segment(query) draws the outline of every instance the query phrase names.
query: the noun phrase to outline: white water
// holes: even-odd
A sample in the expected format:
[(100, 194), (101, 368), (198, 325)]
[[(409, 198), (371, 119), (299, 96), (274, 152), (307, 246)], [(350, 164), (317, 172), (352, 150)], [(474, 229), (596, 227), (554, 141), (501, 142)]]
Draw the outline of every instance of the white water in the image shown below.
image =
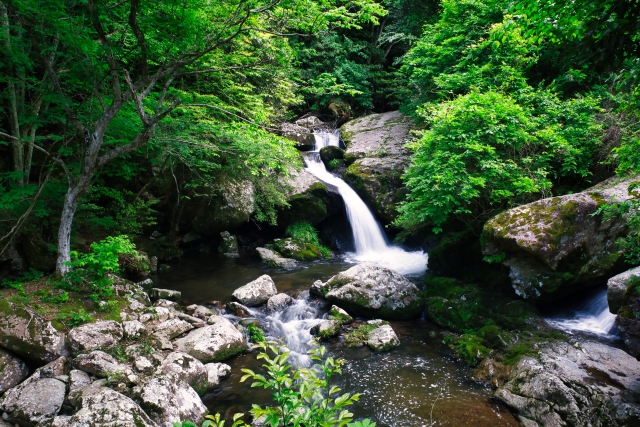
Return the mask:
[(348, 254), (345, 260), (356, 262), (372, 262), (379, 265), (390, 268), (404, 275), (418, 275), (426, 272), (428, 255), (421, 251), (408, 252), (399, 247), (388, 245), (385, 235), (373, 215), (364, 202), (346, 182), (327, 171), (317, 152), (323, 147), (331, 145), (339, 146), (339, 135), (337, 130), (333, 132), (318, 132), (314, 134), (316, 141), (314, 152), (308, 153), (305, 157), (306, 170), (320, 180), (337, 188), (344, 201), (352, 231), (356, 250), (355, 254)]
[(603, 290), (587, 301), (583, 306), (566, 316), (559, 316), (546, 319), (548, 323), (561, 329), (568, 332), (586, 332), (606, 338), (614, 338), (618, 335), (615, 326), (615, 320), (616, 316), (609, 311), (607, 299), (607, 291)]

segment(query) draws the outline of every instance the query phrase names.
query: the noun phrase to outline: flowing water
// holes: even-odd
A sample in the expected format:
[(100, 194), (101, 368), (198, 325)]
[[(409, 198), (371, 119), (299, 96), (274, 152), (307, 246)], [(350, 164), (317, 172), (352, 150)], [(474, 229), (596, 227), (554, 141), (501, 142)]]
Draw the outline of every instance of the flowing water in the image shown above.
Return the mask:
[(370, 262), (393, 269), (405, 275), (422, 275), (426, 271), (428, 255), (421, 251), (408, 252), (397, 246), (389, 245), (382, 229), (364, 202), (348, 184), (338, 177), (328, 172), (320, 158), (318, 151), (322, 148), (330, 145), (339, 146), (339, 133), (335, 132), (318, 132), (314, 134), (316, 139), (315, 150), (306, 154), (304, 158), (307, 171), (323, 182), (337, 188), (344, 201), (352, 231), (356, 251), (352, 254), (346, 254), (345, 258), (349, 261), (356, 262)]
[(585, 300), (581, 301), (574, 307), (567, 310), (565, 309), (557, 313), (546, 318), (547, 322), (556, 327), (566, 332), (573, 333), (582, 333), (592, 335), (607, 340), (615, 340), (619, 339), (615, 321), (616, 315), (612, 314), (609, 310), (607, 299), (607, 290), (604, 289), (587, 296)]

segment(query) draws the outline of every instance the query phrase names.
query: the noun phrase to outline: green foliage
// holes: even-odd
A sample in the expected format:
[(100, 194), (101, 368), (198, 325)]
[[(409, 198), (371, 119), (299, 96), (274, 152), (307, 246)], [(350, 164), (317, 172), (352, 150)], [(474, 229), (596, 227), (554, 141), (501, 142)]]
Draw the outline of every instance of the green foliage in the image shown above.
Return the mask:
[(265, 340), (264, 331), (258, 326), (254, 324), (249, 324), (247, 328), (251, 341), (255, 343), (265, 342)]
[(87, 313), (84, 308), (80, 308), (80, 309), (76, 311), (72, 311), (64, 310), (58, 313), (56, 319), (60, 321), (69, 327), (74, 328), (81, 325), (86, 323), (90, 323), (94, 321), (93, 317)]
[[(616, 202), (605, 204), (599, 207), (597, 211), (593, 214), (594, 216), (601, 215), (603, 221), (624, 219), (628, 230), (625, 236), (618, 239), (616, 243), (619, 250), (624, 254), (625, 262), (632, 265), (636, 265), (640, 264), (640, 200), (636, 199), (631, 199), (627, 201), (616, 203)], [(636, 191), (631, 184), (629, 191), (631, 192)]]
[(370, 333), (378, 326), (367, 324), (361, 325), (356, 329), (348, 333), (344, 336), (345, 342), (346, 347), (356, 347), (361, 345), (369, 339)]
[(302, 221), (289, 225), (285, 231), (285, 234), (294, 240), (303, 243), (311, 244), (317, 247), (323, 258), (331, 258), (333, 255), (331, 249), (325, 246), (320, 243), (317, 230), (309, 223), (305, 221)]

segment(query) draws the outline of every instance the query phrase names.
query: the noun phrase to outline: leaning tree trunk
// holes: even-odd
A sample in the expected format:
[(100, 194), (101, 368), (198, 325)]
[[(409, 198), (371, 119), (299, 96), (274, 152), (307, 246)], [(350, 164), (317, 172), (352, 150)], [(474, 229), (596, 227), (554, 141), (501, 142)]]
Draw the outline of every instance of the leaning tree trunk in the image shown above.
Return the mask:
[(62, 275), (66, 274), (70, 269), (69, 264), (71, 260), (70, 255), (71, 248), (70, 243), (72, 225), (74, 216), (76, 212), (80, 199), (88, 189), (91, 176), (80, 176), (74, 185), (70, 186), (65, 196), (58, 234), (58, 256), (56, 264), (56, 272)]

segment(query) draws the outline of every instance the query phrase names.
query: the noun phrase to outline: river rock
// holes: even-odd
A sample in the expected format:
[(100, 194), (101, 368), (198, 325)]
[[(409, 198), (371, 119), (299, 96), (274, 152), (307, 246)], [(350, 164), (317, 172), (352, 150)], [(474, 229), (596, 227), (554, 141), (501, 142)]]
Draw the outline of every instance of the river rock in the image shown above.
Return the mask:
[(353, 318), (344, 310), (335, 305), (332, 305), (328, 313), (328, 319), (333, 320), (338, 320), (343, 325), (347, 325), (353, 322)]
[(124, 337), (130, 339), (138, 339), (142, 337), (147, 335), (148, 331), (145, 325), (141, 322), (137, 320), (132, 321), (126, 321), (122, 323), (124, 333)]
[(632, 198), (628, 188), (637, 178), (622, 180), (614, 177), (580, 193), (544, 199), (508, 210), (499, 214), (487, 222), (484, 227), (485, 244), (483, 254), (509, 267), (511, 283), (516, 293), (521, 297), (533, 300), (551, 299), (571, 294), (599, 284), (622, 269), (622, 252), (616, 241), (626, 233), (626, 223), (624, 219), (602, 220), (601, 216), (593, 216), (599, 207), (610, 201), (622, 202)]
[(276, 294), (277, 295), (270, 297), (267, 303), (267, 309), (271, 311), (281, 311), (293, 303), (293, 298), (288, 295), (283, 293)]
[(120, 323), (113, 321), (99, 321), (101, 322), (90, 323), (80, 326), (71, 330), (68, 335), (68, 339), (70, 347), (76, 354), (81, 352), (88, 351), (99, 348), (104, 349), (108, 349), (116, 346), (123, 339), (123, 329)]
[(204, 421), (204, 416), (207, 415), (208, 411), (195, 390), (177, 376), (173, 375), (162, 375), (154, 377), (142, 387), (142, 392), (140, 397), (141, 405), (156, 423), (162, 427), (173, 427), (174, 423), (181, 422), (187, 420), (199, 425)]
[(89, 376), (86, 372), (76, 369), (72, 369), (69, 374), (69, 390), (71, 391), (85, 387), (92, 383)]
[(328, 300), (339, 304), (350, 312), (357, 315), (387, 319), (406, 319), (418, 316), (423, 308), (423, 301), (416, 286), (403, 276), (393, 270), (370, 263), (364, 263), (353, 267), (331, 278), (314, 292), (319, 292)]
[(46, 319), (25, 308), (17, 306), (6, 300), (0, 300), (0, 346), (30, 360), (37, 362), (50, 362), (57, 359), (64, 353), (65, 343), (65, 334), (59, 331)]
[(224, 231), (219, 234), (222, 240), (217, 250), (222, 253), (238, 253), (239, 248), (236, 236), (231, 234), (227, 231)]
[(286, 227), (297, 222), (305, 221), (314, 226), (325, 220), (329, 216), (342, 213), (344, 209), (344, 203), (336, 187), (322, 183), (313, 175), (305, 170), (292, 172), (288, 182), (290, 190), (287, 195), (288, 208), (280, 208), (278, 211), (278, 224), (282, 227)]
[(152, 288), (150, 292), (150, 296), (152, 300), (158, 300), (162, 299), (166, 300), (179, 301), (181, 300), (181, 293), (180, 291), (165, 289), (156, 288)]
[[(226, 312), (233, 315), (241, 317), (247, 317), (251, 316), (249, 308), (237, 302), (233, 301), (226, 304)], [(217, 320), (218, 316), (212, 316), (208, 319), (213, 319), (215, 324)]]
[(341, 322), (336, 320), (325, 320), (320, 323), (312, 327), (310, 331), (311, 335), (317, 336), (323, 339), (328, 339), (339, 335), (341, 328)]
[(231, 371), (231, 367), (229, 365), (222, 363), (209, 363), (204, 365), (207, 372), (208, 388), (212, 388), (218, 385), (221, 379), (228, 377)]
[(200, 241), (203, 239), (203, 236), (198, 233), (194, 231), (190, 231), (182, 237), (181, 242), (181, 243), (185, 245), (189, 245)]
[(136, 427), (158, 427), (142, 409), (139, 405), (128, 397), (104, 386), (102, 381), (97, 381), (89, 385), (70, 393), (70, 398), (73, 402), (75, 407), (79, 409), (76, 413), (64, 420), (65, 424), (59, 424), (67, 427)]
[(255, 249), (262, 260), (270, 267), (281, 268), (288, 270), (294, 269), (298, 266), (298, 262), (296, 260), (282, 257), (273, 251), (266, 248), (259, 247)]
[(515, 367), (508, 382), (495, 392), (495, 397), (503, 402), (519, 415), (524, 425), (565, 426), (599, 426), (634, 425), (640, 421), (640, 406), (636, 397), (640, 391), (640, 362), (619, 349), (593, 342), (587, 342), (575, 346), (564, 342), (548, 343), (541, 349), (536, 357), (523, 357)]
[(640, 267), (637, 267), (617, 275), (609, 279), (607, 283), (607, 298), (609, 306), (609, 311), (614, 314), (618, 313), (619, 309), (624, 305), (625, 294), (632, 278), (638, 277), (640, 281)]
[(405, 147), (411, 138), (412, 119), (396, 111), (369, 115), (345, 123), (341, 129), (341, 136), (347, 146), (345, 154), (345, 162), (349, 164), (343, 179), (350, 184), (376, 215), (388, 222), (392, 221), (398, 216), (397, 207), (399, 202), (403, 201), (406, 194), (406, 188), (402, 180), (402, 176), (408, 166), (411, 153)]
[(186, 353), (205, 363), (222, 361), (232, 356), (241, 352), (247, 348), (247, 344), (244, 335), (238, 331), (230, 321), (223, 317), (219, 316), (213, 324), (191, 331), (186, 337), (175, 340), (178, 350)]
[(318, 246), (310, 243), (303, 242), (290, 238), (284, 239), (274, 239), (273, 243), (266, 246), (275, 251), (284, 257), (294, 259), (300, 261), (309, 261), (322, 258), (323, 256)]
[(640, 313), (640, 292), (639, 285), (634, 284), (630, 284), (627, 288), (624, 294), (621, 306), (617, 312), (618, 314), (615, 321), (617, 326), (630, 354), (636, 358), (640, 358), (640, 319), (637, 314)]
[(26, 364), (12, 353), (0, 348), (0, 396), (5, 392), (17, 385), (29, 376), (29, 370)]
[(153, 328), (153, 334), (157, 336), (162, 336), (170, 340), (171, 340), (195, 328), (191, 323), (190, 323), (178, 318), (173, 318), (160, 323)]
[(193, 212), (193, 231), (205, 236), (212, 236), (224, 231), (234, 229), (250, 220), (255, 208), (255, 191), (253, 183), (248, 180), (237, 180), (232, 177), (221, 175), (217, 181), (216, 196), (196, 197), (187, 202), (188, 213)]
[(369, 337), (366, 343), (372, 350), (377, 351), (384, 351), (389, 350), (400, 345), (400, 341), (394, 331), (390, 325), (382, 325), (370, 332)]
[(259, 306), (266, 303), (269, 299), (277, 294), (277, 290), (275, 284), (270, 276), (265, 274), (253, 281), (235, 290), (232, 295), (233, 298), (240, 303), (249, 307)]
[(342, 160), (345, 154), (344, 150), (336, 146), (330, 145), (321, 148), (319, 152), (322, 161), (327, 169), (330, 170), (330, 162), (333, 160)]
[(163, 374), (174, 374), (189, 384), (194, 390), (200, 394), (204, 393), (208, 387), (209, 379), (208, 371), (202, 363), (194, 357), (182, 352), (172, 352), (166, 356), (166, 358), (158, 368), (156, 373), (160, 375)]
[(61, 408), (66, 395), (66, 385), (64, 382), (54, 378), (41, 378), (29, 381), (28, 380), (6, 392), (0, 401), (0, 410), (4, 411), (7, 415), (6, 421), (27, 426), (44, 425), (52, 420), (57, 415)]
[(111, 355), (99, 350), (95, 350), (88, 353), (82, 354), (75, 358), (72, 363), (75, 368), (100, 377), (105, 377), (122, 369), (121, 368), (117, 361)]

